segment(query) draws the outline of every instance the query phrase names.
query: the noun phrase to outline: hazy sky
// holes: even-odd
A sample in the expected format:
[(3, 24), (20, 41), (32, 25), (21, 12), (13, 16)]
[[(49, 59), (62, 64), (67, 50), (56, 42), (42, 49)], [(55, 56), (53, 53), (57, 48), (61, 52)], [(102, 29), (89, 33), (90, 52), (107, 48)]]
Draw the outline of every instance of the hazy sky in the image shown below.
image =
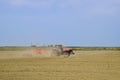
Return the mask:
[(13, 45), (11, 46), (18, 45), (29, 45), (33, 44), (38, 45), (57, 44), (61, 44), (75, 46), (120, 46), (120, 0), (0, 0), (0, 46), (6, 46)]

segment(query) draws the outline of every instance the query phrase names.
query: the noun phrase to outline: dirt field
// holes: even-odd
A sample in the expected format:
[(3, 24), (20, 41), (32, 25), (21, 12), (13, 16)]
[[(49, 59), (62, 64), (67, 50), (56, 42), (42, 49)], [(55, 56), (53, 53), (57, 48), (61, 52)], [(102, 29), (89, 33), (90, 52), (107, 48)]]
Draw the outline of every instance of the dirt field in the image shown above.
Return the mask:
[[(76, 55), (66, 58), (62, 57), (64, 56), (58, 57), (40, 57), (34, 56), (33, 58), (33, 51), (28, 51), (24, 52), (20, 51), (0, 51), (0, 80), (120, 80), (120, 51), (78, 51), (77, 50)], [(27, 53), (29, 54), (26, 54)]]

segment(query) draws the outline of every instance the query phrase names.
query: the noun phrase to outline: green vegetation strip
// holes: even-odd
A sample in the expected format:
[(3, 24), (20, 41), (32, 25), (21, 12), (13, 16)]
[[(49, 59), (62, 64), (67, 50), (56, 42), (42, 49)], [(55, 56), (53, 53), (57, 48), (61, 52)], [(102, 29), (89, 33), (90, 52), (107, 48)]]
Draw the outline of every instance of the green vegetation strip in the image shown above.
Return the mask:
[(0, 47), (0, 51), (13, 51), (26, 50), (33, 48), (31, 47)]

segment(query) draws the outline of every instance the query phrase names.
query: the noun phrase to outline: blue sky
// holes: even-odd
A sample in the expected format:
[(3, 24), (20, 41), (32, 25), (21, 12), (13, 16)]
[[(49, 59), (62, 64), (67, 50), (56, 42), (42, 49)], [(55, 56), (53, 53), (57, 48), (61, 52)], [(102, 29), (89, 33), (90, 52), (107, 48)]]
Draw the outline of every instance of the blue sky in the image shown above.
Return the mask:
[(0, 0), (0, 46), (16, 46), (14, 45), (21, 46), (34, 44), (37, 45), (58, 44), (60, 44), (72, 46), (120, 46), (120, 0)]

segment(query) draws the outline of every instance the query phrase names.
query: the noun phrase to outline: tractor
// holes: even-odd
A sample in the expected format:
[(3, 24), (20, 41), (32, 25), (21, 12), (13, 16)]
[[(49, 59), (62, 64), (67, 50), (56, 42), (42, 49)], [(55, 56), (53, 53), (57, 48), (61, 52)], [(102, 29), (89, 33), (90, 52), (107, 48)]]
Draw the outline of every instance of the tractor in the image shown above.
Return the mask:
[(61, 45), (55, 45), (53, 50), (53, 54), (57, 56), (59, 56), (63, 55), (65, 57), (69, 57), (67, 56), (74, 55), (75, 54), (72, 49), (68, 48), (63, 48), (63, 46)]

